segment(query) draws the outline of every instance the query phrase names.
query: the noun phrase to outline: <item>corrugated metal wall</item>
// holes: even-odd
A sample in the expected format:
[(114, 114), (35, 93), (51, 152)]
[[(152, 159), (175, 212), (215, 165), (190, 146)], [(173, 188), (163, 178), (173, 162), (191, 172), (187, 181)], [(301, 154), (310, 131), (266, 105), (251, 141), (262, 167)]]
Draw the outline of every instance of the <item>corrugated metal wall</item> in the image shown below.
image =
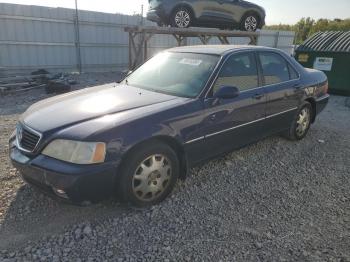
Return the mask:
[[(0, 3), (0, 75), (24, 74), (39, 68), (44, 68), (50, 71), (77, 71), (77, 57), (75, 21), (75, 10), (71, 9), (19, 5)], [(128, 34), (124, 32), (124, 27), (128, 25), (138, 25), (140, 21), (140, 16), (133, 16), (85, 11), (79, 11), (81, 58), (83, 71), (116, 71), (125, 69), (128, 65)], [(259, 39), (259, 44), (283, 49), (290, 53), (293, 49), (292, 45), (294, 37), (294, 32), (284, 32), (262, 31), (262, 35)], [(175, 39), (171, 36), (154, 36), (151, 41), (150, 48), (150, 53), (155, 53), (159, 51), (176, 45)], [(236, 44), (247, 44), (249, 39), (237, 38), (230, 41)], [(198, 39), (188, 38), (186, 44), (200, 44)], [(153, 24), (145, 21), (147, 26)], [(214, 39), (212, 43), (218, 43)]]

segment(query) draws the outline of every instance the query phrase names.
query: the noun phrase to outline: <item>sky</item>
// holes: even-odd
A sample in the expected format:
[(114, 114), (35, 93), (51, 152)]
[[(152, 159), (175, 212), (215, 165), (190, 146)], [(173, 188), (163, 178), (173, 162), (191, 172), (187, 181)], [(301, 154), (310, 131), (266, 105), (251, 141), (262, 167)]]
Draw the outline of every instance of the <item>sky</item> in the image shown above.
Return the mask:
[[(262, 6), (266, 9), (267, 13), (266, 23), (269, 25), (282, 23), (285, 24), (295, 24), (300, 18), (309, 16), (315, 19), (324, 18), (332, 19), (337, 18), (343, 19), (346, 18), (350, 18), (350, 0), (278, 0), (252, 0), (250, 1)], [(114, 13), (121, 13), (128, 14), (141, 13), (141, 5), (143, 5), (146, 11), (148, 7), (148, 0), (78, 0), (78, 5), (80, 9), (103, 12)], [(74, 0), (0, 0), (0, 2), (34, 5), (57, 7), (74, 8)]]

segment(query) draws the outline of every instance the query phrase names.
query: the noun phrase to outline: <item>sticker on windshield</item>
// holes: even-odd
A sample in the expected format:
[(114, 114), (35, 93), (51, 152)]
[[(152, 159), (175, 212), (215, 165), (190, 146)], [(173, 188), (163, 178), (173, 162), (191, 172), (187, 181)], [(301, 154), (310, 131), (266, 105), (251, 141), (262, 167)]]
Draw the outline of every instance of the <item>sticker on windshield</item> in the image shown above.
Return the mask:
[(194, 59), (184, 58), (178, 63), (183, 64), (195, 66), (199, 66), (202, 62), (202, 60)]

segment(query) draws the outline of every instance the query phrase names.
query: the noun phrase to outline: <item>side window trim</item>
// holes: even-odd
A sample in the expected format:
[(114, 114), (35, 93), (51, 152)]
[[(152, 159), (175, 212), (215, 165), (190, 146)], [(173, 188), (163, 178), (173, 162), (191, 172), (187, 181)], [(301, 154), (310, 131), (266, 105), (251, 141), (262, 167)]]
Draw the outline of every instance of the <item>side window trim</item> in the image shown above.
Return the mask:
[[(293, 65), (278, 52), (271, 50), (267, 51), (258, 51), (257, 54), (257, 58), (259, 63), (259, 67), (261, 71), (261, 76), (263, 85), (260, 87), (267, 87), (276, 85), (286, 83), (293, 81), (300, 80), (301, 76), (299, 71), (295, 69), (295, 66)], [(265, 78), (263, 72), (262, 64), (261, 62), (260, 55), (258, 55), (262, 53), (272, 53), (280, 56), (285, 62), (287, 66), (289, 77), (290, 78), (291, 78), (291, 74), (289, 68), (291, 67), (296, 73), (298, 77), (299, 78), (294, 79), (290, 79), (287, 81), (283, 81), (278, 83), (266, 85)]]
[[(298, 80), (300, 79), (300, 73), (295, 69), (291, 63), (287, 61), (288, 67), (290, 78), (290, 80)], [(298, 78), (291, 79), (292, 77), (291, 69), (292, 70), (293, 70), (295, 74), (297, 77)]]
[(279, 84), (288, 83), (288, 82), (300, 80), (301, 76), (300, 72), (296, 69), (294, 65), (288, 61), (278, 52), (272, 50), (266, 51), (259, 51), (261, 50), (255, 51), (252, 50), (250, 51), (245, 50), (243, 51), (234, 52), (230, 54), (224, 59), (219, 67), (217, 72), (213, 80), (211, 81), (210, 86), (207, 90), (204, 96), (204, 99), (210, 98), (210, 93), (213, 89), (216, 81), (222, 68), (226, 62), (232, 55), (239, 54), (252, 53), (254, 54), (257, 66), (258, 76), (258, 87), (247, 90), (241, 91), (241, 93), (248, 92), (254, 90), (271, 86), (275, 85), (277, 84), (274, 84), (266, 85), (261, 62), (259, 55), (259, 54), (264, 52), (268, 52), (276, 54), (280, 56), (286, 61), (287, 65), (289, 65), (294, 69), (298, 76), (298, 78), (296, 79), (285, 81), (278, 83)]
[(244, 51), (233, 52), (226, 57), (223, 61), (218, 70), (214, 79), (213, 80), (204, 97), (205, 99), (210, 98), (211, 98), (210, 93), (212, 93), (213, 90), (215, 86), (215, 84), (223, 67), (225, 64), (232, 56), (237, 55), (251, 54), (254, 57), (257, 69), (258, 85), (258, 87), (253, 88), (246, 90), (240, 91), (240, 93), (242, 93), (257, 89), (264, 87), (262, 85), (262, 84), (260, 76), (260, 72), (259, 65), (257, 58), (257, 52), (252, 50), (242, 50)]
[(262, 66), (259, 55), (259, 52), (258, 51), (254, 51), (254, 54), (257, 66), (258, 73), (258, 77), (259, 83), (258, 82), (259, 88), (260, 88), (264, 87), (265, 81), (264, 79)]
[(290, 62), (285, 59), (286, 60), (288, 65), (295, 71), (298, 77), (298, 78), (292, 80), (300, 80), (301, 76), (300, 72), (296, 69), (295, 65), (294, 65)]

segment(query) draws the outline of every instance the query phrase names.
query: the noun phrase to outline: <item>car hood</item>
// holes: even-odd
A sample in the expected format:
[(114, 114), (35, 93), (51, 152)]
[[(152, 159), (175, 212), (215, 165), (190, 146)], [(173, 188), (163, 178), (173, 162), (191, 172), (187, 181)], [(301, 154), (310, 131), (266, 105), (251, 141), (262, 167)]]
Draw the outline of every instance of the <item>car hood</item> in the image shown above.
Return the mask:
[(94, 87), (46, 99), (31, 106), (21, 117), (21, 122), (38, 131), (43, 132), (60, 127), (65, 127), (77, 123), (92, 119), (109, 114), (112, 114), (146, 106), (163, 103), (172, 100), (182, 99), (181, 98), (169, 95), (149, 91), (126, 85), (108, 84)]

